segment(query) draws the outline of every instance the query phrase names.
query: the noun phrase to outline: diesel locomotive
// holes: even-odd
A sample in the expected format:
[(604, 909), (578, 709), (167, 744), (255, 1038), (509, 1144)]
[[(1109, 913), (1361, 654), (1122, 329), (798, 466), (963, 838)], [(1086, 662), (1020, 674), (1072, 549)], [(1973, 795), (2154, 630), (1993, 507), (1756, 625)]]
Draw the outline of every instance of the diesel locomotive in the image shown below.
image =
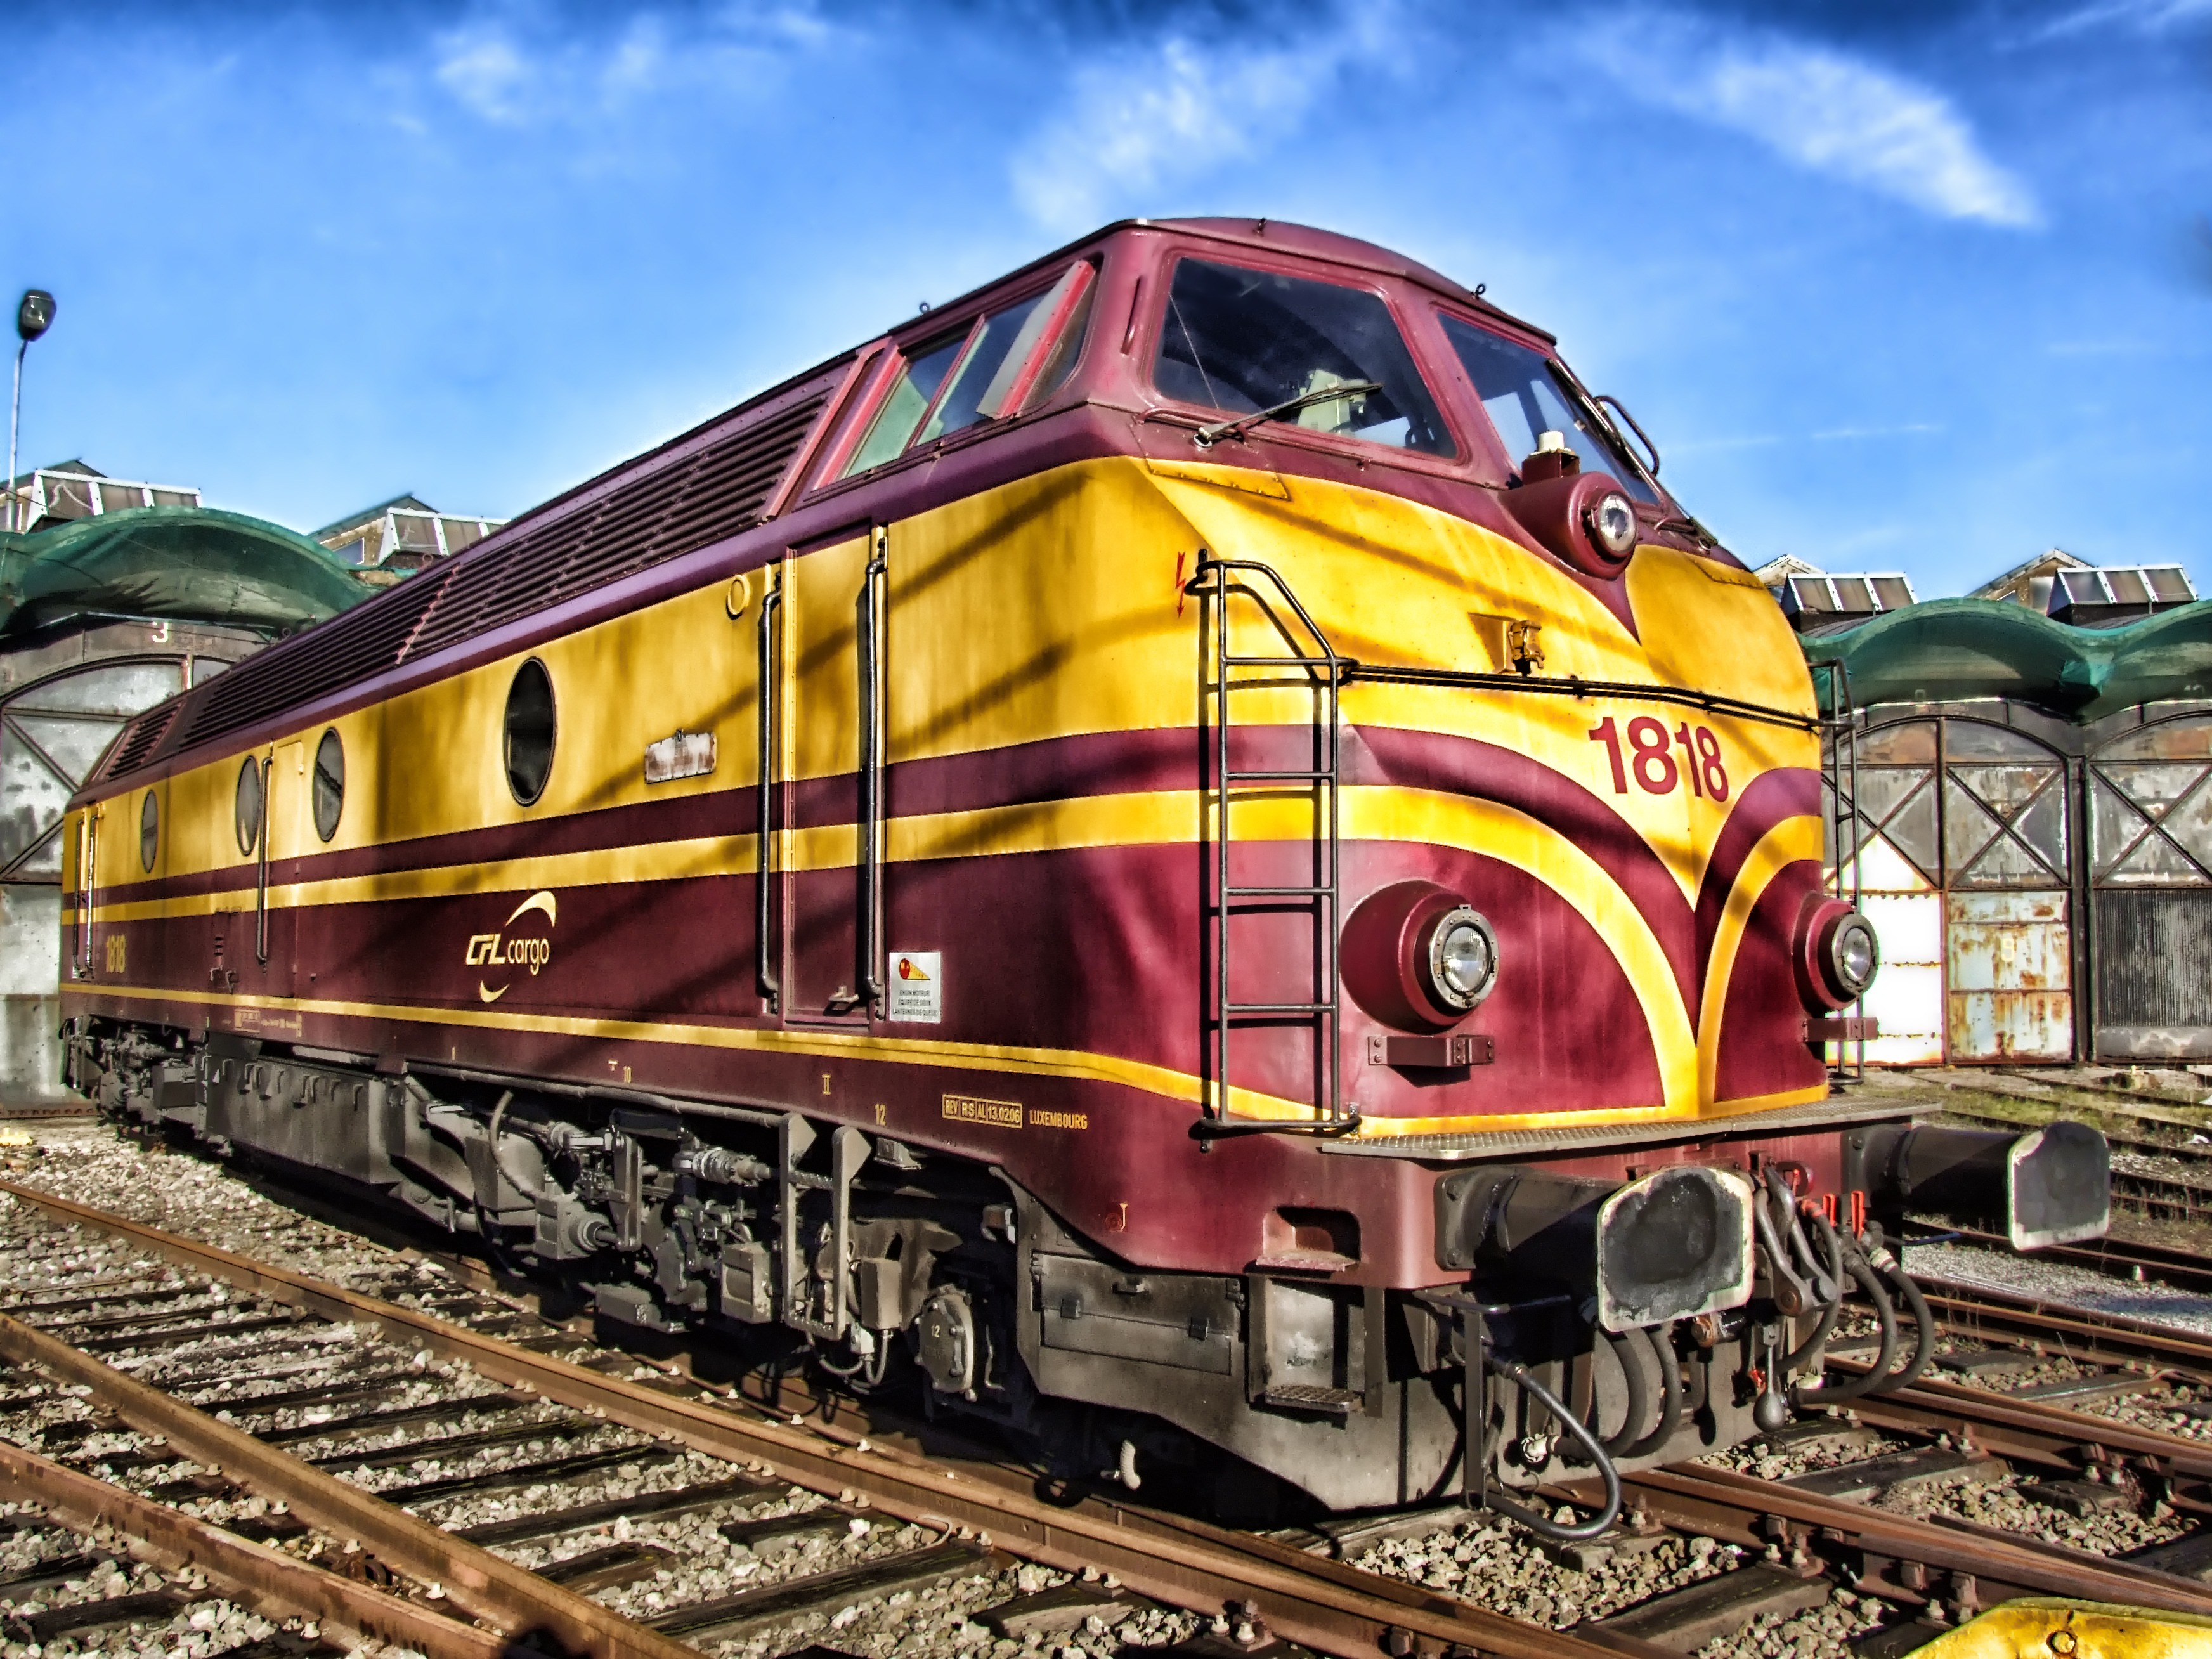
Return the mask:
[[(111, 1114), (393, 1205), (591, 1297), (602, 1319), (781, 1365), (799, 1361), (1003, 1431), (1058, 1469), (1136, 1485), (1197, 1479), (1343, 1510), (1467, 1494), (1568, 1535), (1611, 1520), (1620, 1472), (1731, 1445), (1813, 1402), (1898, 1384), (1926, 1362), (1929, 1322), (1890, 1248), (1908, 1209), (1991, 1217), (2024, 1249), (2103, 1230), (2104, 1143), (2069, 1127), (2019, 1138), (1937, 1130), (1830, 1084), (1880, 951), (1843, 878), (1856, 825), (1824, 782), (1823, 715), (1784, 618), (1756, 579), (1659, 483), (1660, 458), (1618, 401), (1589, 393), (1542, 331), (1439, 273), (1364, 241), (1265, 220), (1121, 222), (795, 378), (135, 720), (70, 809), (63, 947), (67, 1080)], [(1823, 1381), (1826, 1344), (1850, 1293), (1876, 1316), (1872, 1360)], [(1565, 1522), (1531, 1488), (1577, 1481), (1591, 1512)]]

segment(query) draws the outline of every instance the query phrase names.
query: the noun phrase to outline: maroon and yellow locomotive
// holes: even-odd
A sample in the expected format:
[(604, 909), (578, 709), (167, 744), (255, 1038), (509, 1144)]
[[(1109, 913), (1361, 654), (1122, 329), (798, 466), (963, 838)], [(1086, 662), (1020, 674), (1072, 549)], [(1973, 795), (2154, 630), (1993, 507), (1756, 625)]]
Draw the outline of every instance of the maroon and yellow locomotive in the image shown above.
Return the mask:
[(786, 1352), (1004, 1425), (1082, 1472), (1255, 1468), (1339, 1508), (1584, 1476), (1728, 1445), (1778, 1419), (1853, 1282), (1885, 1310), (1907, 1294), (1868, 1218), (1941, 1200), (2002, 1216), (2022, 1245), (2102, 1228), (2102, 1143), (1937, 1135), (1830, 1093), (1825, 1048), (1875, 970), (1875, 936), (1824, 870), (1820, 726), (1803, 660), (1770, 596), (1657, 483), (1658, 459), (1564, 368), (1547, 336), (1440, 275), (1364, 243), (1265, 221), (1118, 224), (775, 389), (136, 720), (71, 809), (65, 921), (70, 1079), (118, 1114), (342, 1180), (591, 1289), (604, 1317)]

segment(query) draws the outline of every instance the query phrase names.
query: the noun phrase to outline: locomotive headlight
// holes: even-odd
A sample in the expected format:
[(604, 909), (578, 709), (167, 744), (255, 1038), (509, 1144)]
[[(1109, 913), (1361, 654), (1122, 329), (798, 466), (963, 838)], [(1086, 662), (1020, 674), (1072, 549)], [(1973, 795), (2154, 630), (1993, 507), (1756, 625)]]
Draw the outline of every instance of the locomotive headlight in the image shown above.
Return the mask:
[(1836, 983), (1855, 1000), (1871, 985), (1879, 966), (1879, 945), (1872, 926), (1864, 916), (1853, 911), (1837, 922), (1829, 939), (1826, 954)]
[(1428, 942), (1427, 962), (1429, 986), (1445, 1006), (1459, 1011), (1471, 1010), (1491, 993), (1498, 973), (1496, 938), (1488, 921), (1469, 907), (1459, 906), (1444, 914), (1432, 926)]
[(1584, 513), (1585, 526), (1594, 540), (1613, 559), (1626, 558), (1634, 549), (1638, 531), (1633, 507), (1625, 494), (1611, 490), (1588, 504)]
[(1800, 993), (1807, 1009), (1817, 1013), (1844, 1009), (1865, 994), (1879, 972), (1881, 956), (1878, 937), (1871, 921), (1843, 898), (1815, 893), (1806, 900), (1791, 951)]

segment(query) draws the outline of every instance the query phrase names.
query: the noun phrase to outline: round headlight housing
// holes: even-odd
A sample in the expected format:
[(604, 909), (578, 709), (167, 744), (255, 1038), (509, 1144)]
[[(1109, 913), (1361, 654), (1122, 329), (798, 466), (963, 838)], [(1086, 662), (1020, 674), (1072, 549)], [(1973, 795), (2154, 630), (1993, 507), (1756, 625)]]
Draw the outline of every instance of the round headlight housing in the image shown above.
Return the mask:
[(1431, 1035), (1456, 1026), (1491, 994), (1497, 982), (1499, 951), (1496, 931), (1465, 896), (1427, 880), (1397, 882), (1372, 892), (1353, 907), (1340, 936), (1338, 963), (1342, 988), (1361, 1011), (1380, 1024), (1403, 1031)]
[(1426, 943), (1425, 987), (1441, 1006), (1461, 1012), (1473, 1009), (1490, 994), (1496, 982), (1498, 957), (1495, 933), (1486, 918), (1471, 908), (1462, 904), (1444, 913), (1431, 925)]
[(1830, 931), (1825, 953), (1836, 987), (1847, 991), (1854, 1001), (1871, 986), (1880, 966), (1880, 946), (1873, 927), (1865, 916), (1853, 910), (1838, 920)]
[(1618, 490), (1609, 490), (1587, 501), (1583, 512), (1584, 527), (1595, 543), (1613, 560), (1626, 559), (1635, 548), (1638, 532), (1634, 507), (1626, 495)]
[(1817, 893), (1805, 902), (1792, 954), (1804, 1006), (1814, 1012), (1833, 1012), (1846, 1007), (1864, 995), (1879, 973), (1881, 955), (1878, 936), (1871, 921), (1842, 898)]

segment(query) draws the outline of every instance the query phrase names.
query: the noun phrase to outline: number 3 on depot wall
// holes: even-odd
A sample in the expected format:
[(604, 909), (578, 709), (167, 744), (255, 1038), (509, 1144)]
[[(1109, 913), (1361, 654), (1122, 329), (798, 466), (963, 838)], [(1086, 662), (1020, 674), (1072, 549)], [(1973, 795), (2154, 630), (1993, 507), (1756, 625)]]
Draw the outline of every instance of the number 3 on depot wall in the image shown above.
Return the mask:
[[(1626, 794), (1632, 772), (1640, 789), (1653, 794), (1668, 794), (1686, 775), (1692, 793), (1719, 802), (1729, 799), (1729, 785), (1717, 737), (1709, 727), (1681, 722), (1670, 735), (1661, 720), (1645, 714), (1629, 720), (1626, 728), (1627, 750), (1624, 752), (1621, 730), (1615, 717), (1608, 716), (1586, 733), (1590, 741), (1605, 744), (1614, 793)], [(1679, 765), (1674, 751), (1678, 746), (1683, 753)]]

